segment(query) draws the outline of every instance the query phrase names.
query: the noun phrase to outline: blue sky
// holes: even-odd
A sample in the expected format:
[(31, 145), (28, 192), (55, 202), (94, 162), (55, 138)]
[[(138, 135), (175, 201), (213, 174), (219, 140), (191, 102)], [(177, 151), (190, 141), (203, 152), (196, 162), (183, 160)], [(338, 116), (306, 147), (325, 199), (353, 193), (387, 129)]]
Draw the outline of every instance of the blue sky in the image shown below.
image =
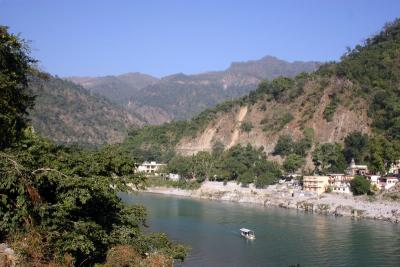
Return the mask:
[(40, 61), (39, 66), (45, 71), (62, 76), (91, 76), (112, 75), (138, 71), (160, 77), (178, 72), (195, 73), (211, 70), (221, 70), (227, 68), (232, 61), (241, 61), (257, 59), (267, 55), (272, 55), (289, 61), (300, 60), (316, 60), (321, 61), (338, 60), (348, 46), (353, 47), (367, 37), (379, 31), (383, 25), (400, 15), (400, 0), (354, 0), (301, 0), (260, 1), (218, 0), (181, 0), (161, 1), (150, 0), (136, 1), (108, 0), (0, 0), (0, 23), (10, 27), (11, 32), (20, 33), (23, 38), (31, 40), (32, 55)]

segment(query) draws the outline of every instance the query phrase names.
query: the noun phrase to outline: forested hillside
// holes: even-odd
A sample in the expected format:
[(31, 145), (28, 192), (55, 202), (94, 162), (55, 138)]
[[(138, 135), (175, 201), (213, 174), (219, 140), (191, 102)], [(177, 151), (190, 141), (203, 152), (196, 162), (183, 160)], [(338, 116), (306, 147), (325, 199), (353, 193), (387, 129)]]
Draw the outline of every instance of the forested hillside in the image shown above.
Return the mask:
[(30, 115), (35, 131), (46, 137), (59, 143), (69, 144), (78, 143), (84, 145), (96, 145), (106, 143), (111, 143), (120, 142), (126, 137), (127, 129), (134, 126), (139, 126), (143, 125), (145, 121), (139, 116), (126, 111), (124, 108), (119, 106), (100, 96), (92, 94), (80, 86), (68, 81), (58, 78), (49, 76), (46, 80), (35, 77), (31, 78), (29, 82), (29, 88), (36, 97), (36, 104)]
[(400, 130), (399, 95), (400, 79), (400, 20), (389, 24), (377, 35), (367, 39), (363, 45), (358, 45), (343, 56), (340, 62), (325, 64), (312, 74), (302, 73), (293, 78), (279, 77), (273, 80), (260, 83), (257, 90), (251, 92), (247, 96), (220, 104), (216, 108), (207, 110), (189, 121), (166, 124), (160, 127), (149, 127), (131, 132), (125, 144), (129, 147), (135, 144), (135, 150), (146, 156), (151, 151), (151, 157), (167, 158), (175, 153), (189, 155), (202, 151), (211, 152), (216, 145), (227, 149), (239, 145), (249, 144), (261, 148), (270, 158), (281, 162), (300, 158), (308, 159), (297, 168), (302, 167), (311, 171), (317, 168), (339, 170), (345, 166), (344, 157), (341, 152), (347, 142), (358, 148), (358, 152), (347, 152), (346, 160), (350, 161), (351, 155), (357, 157), (362, 162), (368, 162), (372, 169), (383, 171), (399, 156), (395, 148), (399, 146)]
[(159, 124), (163, 122), (180, 119), (188, 119), (208, 108), (212, 107), (226, 100), (239, 97), (245, 95), (256, 88), (258, 83), (264, 79), (271, 79), (281, 76), (292, 77), (302, 72), (310, 72), (316, 70), (320, 63), (314, 62), (288, 62), (271, 56), (267, 56), (259, 60), (232, 63), (230, 67), (224, 71), (209, 72), (193, 75), (186, 75), (181, 73), (158, 79), (147, 75), (136, 73), (117, 76), (97, 77), (72, 77), (66, 78), (80, 84), (91, 91), (102, 95), (115, 102), (126, 106), (129, 110), (140, 114), (152, 124)]

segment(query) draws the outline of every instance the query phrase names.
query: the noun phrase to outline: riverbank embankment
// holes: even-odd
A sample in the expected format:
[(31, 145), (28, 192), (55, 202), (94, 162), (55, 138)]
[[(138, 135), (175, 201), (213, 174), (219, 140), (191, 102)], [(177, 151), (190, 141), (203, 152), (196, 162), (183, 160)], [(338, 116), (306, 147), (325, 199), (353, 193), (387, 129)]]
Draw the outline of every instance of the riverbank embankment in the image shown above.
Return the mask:
[(286, 187), (281, 185), (272, 185), (265, 189), (258, 189), (251, 185), (248, 187), (242, 187), (234, 182), (229, 182), (225, 184), (222, 182), (205, 181), (197, 190), (186, 190), (168, 187), (148, 187), (145, 192), (188, 197), (194, 198), (227, 201), (243, 203), (251, 203), (266, 206), (275, 206), (285, 208), (301, 210), (307, 212), (338, 216), (349, 216), (355, 218), (364, 218), (382, 220), (398, 223), (400, 222), (400, 201), (395, 201), (385, 200), (367, 196), (354, 196), (341, 194), (327, 193), (318, 196), (299, 191), (294, 193), (288, 191)]

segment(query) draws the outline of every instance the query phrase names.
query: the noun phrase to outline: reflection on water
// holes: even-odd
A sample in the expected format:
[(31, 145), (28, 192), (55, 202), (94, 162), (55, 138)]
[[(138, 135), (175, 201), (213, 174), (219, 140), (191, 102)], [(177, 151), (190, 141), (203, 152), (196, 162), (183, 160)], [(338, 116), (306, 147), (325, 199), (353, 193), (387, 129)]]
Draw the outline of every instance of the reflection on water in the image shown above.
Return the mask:
[[(307, 214), (293, 210), (288, 210), (276, 208), (267, 208), (251, 205), (203, 200), (198, 200), (144, 193), (137, 195), (120, 195), (126, 202), (146, 205), (149, 211), (149, 222), (150, 230), (166, 232), (172, 239), (189, 245), (192, 249), (187, 259), (181, 266), (286, 266), (298, 264), (305, 266), (400, 266), (400, 225), (380, 221), (364, 220), (357, 221), (349, 218), (337, 218), (330, 216)], [(243, 227), (250, 228), (256, 232), (256, 240), (252, 241), (242, 238), (238, 230)]]

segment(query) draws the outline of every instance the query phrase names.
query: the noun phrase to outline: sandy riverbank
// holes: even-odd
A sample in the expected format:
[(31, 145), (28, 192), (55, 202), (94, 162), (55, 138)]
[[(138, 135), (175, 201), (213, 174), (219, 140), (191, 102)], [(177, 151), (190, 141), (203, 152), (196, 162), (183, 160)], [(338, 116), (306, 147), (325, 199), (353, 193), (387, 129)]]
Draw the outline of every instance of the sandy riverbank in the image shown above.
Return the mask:
[(252, 203), (267, 206), (276, 206), (284, 208), (296, 209), (315, 213), (339, 216), (350, 216), (356, 218), (365, 218), (383, 220), (398, 223), (400, 222), (400, 201), (372, 200), (366, 196), (354, 197), (350, 195), (332, 194), (323, 194), (319, 196), (309, 195), (305, 195), (298, 191), (292, 196), (292, 192), (288, 192), (287, 187), (280, 185), (276, 185), (270, 186), (266, 189), (256, 189), (251, 185), (247, 188), (242, 187), (231, 181), (225, 185), (221, 182), (212, 182), (208, 181), (203, 183), (199, 189), (195, 190), (186, 190), (164, 187), (155, 187), (147, 188), (146, 192), (181, 196), (204, 199), (208, 199), (228, 201), (244, 203)]

